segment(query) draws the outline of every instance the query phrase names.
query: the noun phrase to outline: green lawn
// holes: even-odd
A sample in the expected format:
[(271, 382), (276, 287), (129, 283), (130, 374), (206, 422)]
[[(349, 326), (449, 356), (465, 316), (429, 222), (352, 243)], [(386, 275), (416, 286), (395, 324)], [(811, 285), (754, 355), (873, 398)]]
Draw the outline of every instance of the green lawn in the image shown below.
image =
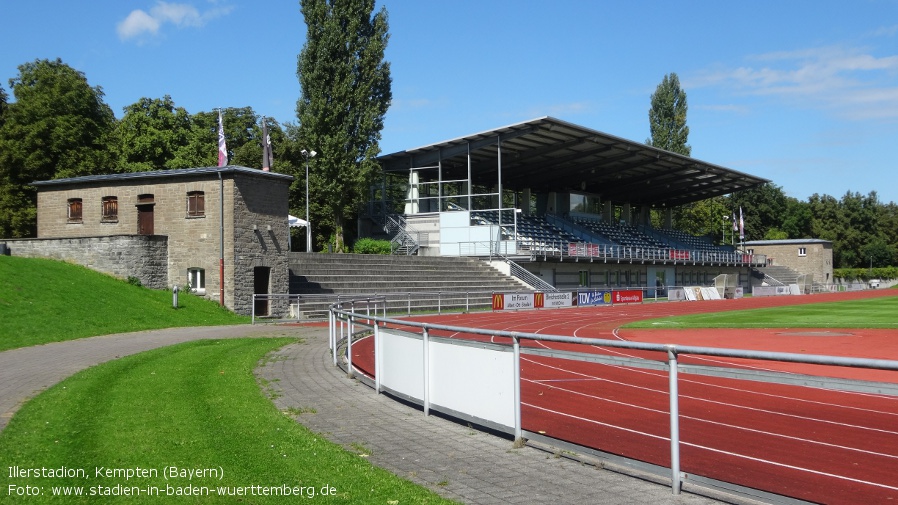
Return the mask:
[[(431, 492), (371, 465), (361, 454), (346, 451), (295, 423), (291, 415), (315, 415), (311, 408), (296, 412), (279, 412), (261, 391), (252, 372), (265, 354), (294, 340), (282, 339), (200, 340), (126, 357), (85, 370), (46, 391), (24, 405), (0, 436), (0, 503), (259, 503), (303, 503), (310, 492), (316, 494), (313, 502), (367, 504), (452, 503)], [(10, 467), (54, 471), (63, 467), (74, 477), (10, 477)], [(87, 493), (142, 492), (141, 496), (73, 497), (53, 497), (54, 489)], [(263, 491), (263, 485), (266, 491), (304, 493), (304, 497), (260, 496)], [(208, 496), (175, 498), (170, 493), (208, 490)], [(250, 494), (255, 496), (215, 496), (219, 487)], [(145, 494), (159, 488), (161, 495), (150, 497)], [(41, 496), (18, 496), (29, 491)], [(143, 469), (148, 475), (137, 474), (137, 468)], [(170, 468), (177, 468), (173, 479)]]
[(757, 309), (667, 317), (634, 322), (623, 327), (632, 328), (794, 328), (898, 328), (898, 296), (851, 301), (809, 304), (763, 309)]
[(215, 302), (183, 293), (179, 294), (179, 309), (172, 308), (172, 292), (142, 288), (80, 266), (53, 260), (0, 256), (0, 350), (106, 334), (175, 327), (236, 324), (248, 323), (251, 318), (237, 315), (221, 307)]

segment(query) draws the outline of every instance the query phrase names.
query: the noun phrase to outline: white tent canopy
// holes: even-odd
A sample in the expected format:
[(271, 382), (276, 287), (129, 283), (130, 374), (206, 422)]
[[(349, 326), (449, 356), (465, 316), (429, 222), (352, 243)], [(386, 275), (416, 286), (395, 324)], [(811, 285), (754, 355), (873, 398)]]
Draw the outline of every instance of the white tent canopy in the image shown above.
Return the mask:
[(292, 228), (293, 227), (305, 227), (309, 225), (307, 221), (291, 215), (288, 215), (288, 226)]

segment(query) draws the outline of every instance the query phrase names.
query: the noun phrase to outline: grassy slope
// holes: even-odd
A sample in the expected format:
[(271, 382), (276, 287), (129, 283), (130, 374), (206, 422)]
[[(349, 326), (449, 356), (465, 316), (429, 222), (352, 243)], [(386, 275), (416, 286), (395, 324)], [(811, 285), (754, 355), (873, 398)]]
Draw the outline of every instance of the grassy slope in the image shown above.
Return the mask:
[(179, 309), (172, 308), (172, 292), (142, 288), (79, 266), (58, 261), (0, 256), (0, 351), (13, 348), (106, 334), (172, 327), (237, 324), (248, 322), (249, 318), (236, 315), (203, 298), (184, 294), (179, 295)]
[(701, 314), (653, 319), (627, 324), (625, 328), (657, 328), (662, 327), (693, 328), (887, 328), (898, 328), (898, 296), (862, 300), (789, 306), (764, 309), (758, 309)]
[[(174, 486), (299, 486), (319, 492), (324, 485), (333, 489), (334, 496), (315, 496), (315, 503), (370, 503), (375, 504), (450, 503), (431, 492), (370, 464), (361, 454), (348, 452), (314, 434), (277, 409), (261, 392), (252, 371), (265, 354), (294, 340), (290, 339), (228, 339), (191, 342), (130, 356), (82, 371), (26, 403), (0, 436), (0, 502), (9, 499), (30, 503), (96, 503), (98, 498), (52, 498), (53, 486), (136, 486), (140, 488)], [(179, 499), (171, 496), (107, 497), (104, 501), (120, 503), (292, 503), (307, 501), (297, 497), (218, 497), (213, 495)], [(84, 469), (88, 478), (9, 478), (8, 466), (28, 468), (57, 468)], [(157, 469), (157, 478), (96, 477), (96, 467)], [(183, 469), (218, 469), (223, 478), (164, 479), (164, 469), (173, 466)], [(43, 496), (17, 498), (8, 494), (9, 484), (41, 488)], [(298, 415), (315, 415), (311, 410)]]

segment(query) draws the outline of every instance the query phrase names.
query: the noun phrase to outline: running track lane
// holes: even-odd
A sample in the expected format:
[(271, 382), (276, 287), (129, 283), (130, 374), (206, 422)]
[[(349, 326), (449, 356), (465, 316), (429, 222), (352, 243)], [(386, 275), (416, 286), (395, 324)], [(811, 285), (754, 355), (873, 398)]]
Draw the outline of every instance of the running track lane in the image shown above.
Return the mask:
[[(826, 503), (878, 502), (898, 499), (898, 401), (893, 397), (826, 391), (800, 387), (741, 381), (680, 373), (681, 463), (683, 471), (802, 499)], [(669, 423), (666, 373), (530, 356), (522, 364), (522, 417), (525, 428), (586, 446), (669, 467)], [(616, 327), (628, 320), (682, 313), (726, 309), (779, 305), (789, 301), (829, 301), (860, 297), (854, 293), (846, 294), (696, 303), (671, 303), (637, 306), (512, 313), (494, 313), (426, 318), (429, 322), (477, 326), (513, 331), (570, 334), (587, 337), (617, 338)], [(361, 343), (353, 348), (354, 364), (371, 367), (372, 346)], [(592, 348), (592, 352), (633, 355), (633, 350)], [(741, 366), (768, 368), (772, 363), (738, 360)], [(581, 346), (539, 342), (544, 347), (585, 349)], [(722, 347), (738, 347), (720, 330)], [(665, 356), (637, 353), (649, 359), (664, 360)], [(864, 296), (888, 294), (883, 292), (866, 292)], [(470, 335), (445, 335), (468, 339)]]

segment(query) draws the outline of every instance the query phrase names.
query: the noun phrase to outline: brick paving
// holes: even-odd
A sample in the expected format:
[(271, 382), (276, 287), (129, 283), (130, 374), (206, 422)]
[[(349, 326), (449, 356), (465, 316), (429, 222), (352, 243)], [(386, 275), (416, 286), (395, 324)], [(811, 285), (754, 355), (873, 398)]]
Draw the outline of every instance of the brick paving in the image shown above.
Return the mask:
[(318, 327), (260, 325), (170, 329), (89, 338), (0, 352), (0, 431), (4, 428), (20, 405), (45, 388), (89, 366), (134, 353), (196, 339), (215, 338), (295, 336), (304, 341), (281, 349), (256, 372), (280, 391), (275, 403), (280, 409), (299, 408), (298, 422), (350, 450), (367, 449), (372, 463), (429, 488), (450, 499), (469, 504), (518, 504), (551, 503), (555, 505), (593, 503), (620, 505), (714, 504), (721, 502), (686, 492), (674, 496), (667, 486), (592, 466), (531, 447), (514, 449), (510, 440), (485, 433), (437, 416), (424, 416), (421, 410), (374, 393), (372, 389), (333, 366), (327, 347), (327, 329)]

